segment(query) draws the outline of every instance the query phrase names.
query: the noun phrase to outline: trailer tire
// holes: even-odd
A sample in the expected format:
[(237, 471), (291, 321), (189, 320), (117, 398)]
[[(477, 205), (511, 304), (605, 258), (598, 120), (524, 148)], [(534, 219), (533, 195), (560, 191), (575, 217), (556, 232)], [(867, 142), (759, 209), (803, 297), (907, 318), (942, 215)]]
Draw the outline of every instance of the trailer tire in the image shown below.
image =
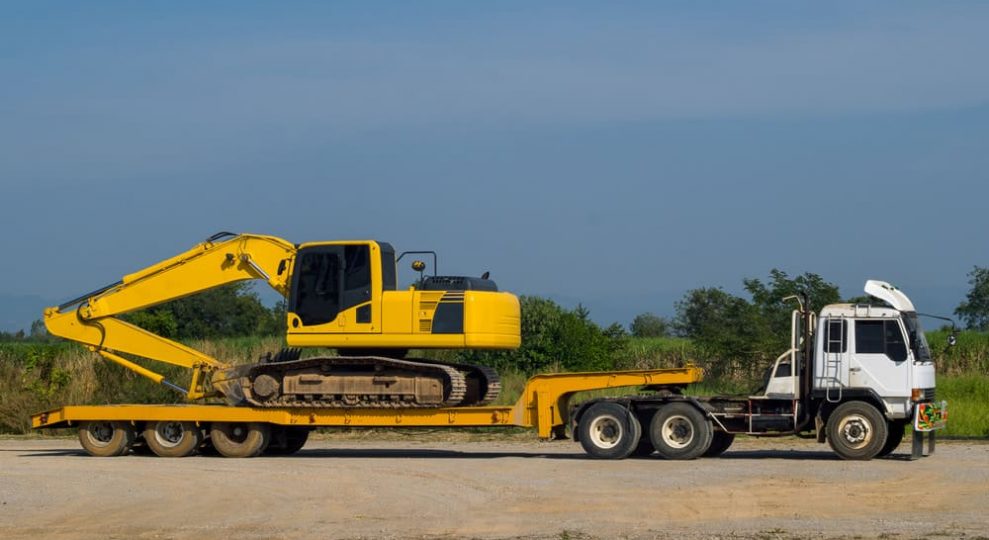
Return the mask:
[(879, 455), (880, 451), (884, 448), (888, 438), (888, 432), (887, 421), (879, 411), (871, 404), (861, 401), (848, 401), (838, 406), (831, 414), (828, 419), (826, 428), (828, 441), (834, 452), (842, 458), (848, 460), (869, 460)]
[(184, 457), (192, 455), (198, 450), (203, 438), (202, 430), (193, 422), (179, 421), (158, 421), (147, 423), (143, 432), (144, 441), (154, 454), (160, 457)]
[(735, 438), (735, 434), (729, 433), (722, 431), (714, 431), (711, 444), (707, 451), (702, 454), (702, 457), (717, 457), (724, 453), (731, 445)]
[(264, 452), (271, 440), (271, 426), (265, 423), (255, 422), (246, 423), (234, 422), (228, 423), (220, 422), (212, 424), (210, 435), (214, 448), (224, 457), (241, 458), (247, 458), (259, 456)]
[(884, 457), (890, 454), (899, 446), (903, 439), (905, 432), (906, 424), (901, 422), (892, 422), (888, 424), (888, 434), (886, 442), (876, 457)]
[(307, 441), (310, 433), (310, 428), (292, 426), (276, 426), (272, 429), (271, 440), (264, 453), (265, 455), (284, 456), (294, 454), (303, 448)]
[(133, 445), (136, 438), (136, 433), (132, 426), (125, 422), (92, 421), (81, 424), (78, 435), (81, 445), (88, 454), (98, 457), (114, 457), (126, 454)]
[(612, 402), (598, 402), (591, 406), (581, 415), (578, 427), (580, 444), (590, 457), (598, 459), (624, 459), (635, 451), (641, 438), (642, 432), (641, 425), (635, 415), (622, 405)]
[(700, 410), (687, 402), (673, 402), (662, 406), (651, 420), (649, 433), (650, 439), (657, 452), (664, 458), (674, 460), (688, 460), (698, 458), (706, 452), (712, 444), (713, 430), (711, 423)]

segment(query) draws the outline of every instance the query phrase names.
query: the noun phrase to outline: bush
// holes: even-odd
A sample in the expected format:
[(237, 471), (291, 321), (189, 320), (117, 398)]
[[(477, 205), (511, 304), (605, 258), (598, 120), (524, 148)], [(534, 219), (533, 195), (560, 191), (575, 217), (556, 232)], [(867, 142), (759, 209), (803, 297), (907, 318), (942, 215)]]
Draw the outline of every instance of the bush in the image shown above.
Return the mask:
[(459, 351), (456, 356), (459, 361), (490, 365), (500, 369), (515, 369), (530, 374), (553, 368), (568, 371), (588, 371), (614, 369), (622, 360), (627, 339), (627, 335), (620, 325), (614, 324), (603, 330), (589, 319), (589, 312), (581, 306), (569, 311), (548, 299), (524, 295), (521, 300), (521, 322), (522, 346), (514, 351)]

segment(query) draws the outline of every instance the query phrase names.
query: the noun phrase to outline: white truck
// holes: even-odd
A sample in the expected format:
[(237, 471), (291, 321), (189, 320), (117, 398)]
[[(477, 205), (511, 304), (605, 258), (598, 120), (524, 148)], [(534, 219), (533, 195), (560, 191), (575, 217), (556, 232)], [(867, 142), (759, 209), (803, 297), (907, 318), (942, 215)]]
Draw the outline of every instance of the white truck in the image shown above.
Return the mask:
[(756, 436), (798, 435), (828, 442), (836, 454), (845, 459), (866, 460), (890, 454), (902, 441), (907, 425), (913, 424), (912, 458), (923, 456), (923, 434), (928, 433), (929, 453), (934, 452), (935, 430), (945, 427), (948, 404), (935, 400), (935, 366), (915, 308), (907, 296), (887, 282), (869, 280), (864, 291), (887, 305), (838, 304), (826, 306), (818, 315), (805, 309), (806, 302), (794, 296), (800, 307), (792, 312), (791, 347), (774, 362), (762, 390), (749, 396), (684, 396), (682, 387), (670, 386), (650, 395), (595, 399), (585, 402), (571, 413), (572, 433), (590, 456), (617, 460), (633, 454), (645, 455), (656, 452), (669, 460), (721, 455), (732, 443), (737, 433)]

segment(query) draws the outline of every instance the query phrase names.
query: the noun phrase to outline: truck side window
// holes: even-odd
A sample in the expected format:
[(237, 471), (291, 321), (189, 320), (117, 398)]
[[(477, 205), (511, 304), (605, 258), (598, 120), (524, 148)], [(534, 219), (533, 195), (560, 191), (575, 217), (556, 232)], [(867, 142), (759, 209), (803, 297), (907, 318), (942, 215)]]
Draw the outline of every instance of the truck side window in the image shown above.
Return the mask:
[(829, 319), (826, 323), (825, 328), (825, 336), (824, 351), (831, 353), (847, 352), (847, 321), (840, 319), (833, 320)]
[(301, 320), (304, 325), (315, 325), (330, 322), (336, 318), (340, 305), (340, 293), (339, 280), (341, 267), (339, 258), (335, 253), (315, 251), (316, 252), (303, 252), (300, 256), (297, 284), (295, 288), (290, 308)]
[(368, 245), (347, 245), (344, 250), (345, 265), (344, 276), (344, 290), (341, 311), (362, 304), (371, 300), (371, 277), (370, 250)]
[(856, 343), (855, 352), (863, 354), (885, 354), (884, 333), (884, 321), (880, 320), (859, 320), (855, 322), (855, 329)]
[(860, 320), (855, 322), (856, 352), (866, 354), (885, 354), (897, 362), (906, 360), (907, 356), (906, 344), (899, 326), (895, 320)]
[(899, 325), (895, 320), (885, 320), (885, 332), (886, 354), (892, 359), (898, 363), (907, 359), (907, 349), (903, 334)]

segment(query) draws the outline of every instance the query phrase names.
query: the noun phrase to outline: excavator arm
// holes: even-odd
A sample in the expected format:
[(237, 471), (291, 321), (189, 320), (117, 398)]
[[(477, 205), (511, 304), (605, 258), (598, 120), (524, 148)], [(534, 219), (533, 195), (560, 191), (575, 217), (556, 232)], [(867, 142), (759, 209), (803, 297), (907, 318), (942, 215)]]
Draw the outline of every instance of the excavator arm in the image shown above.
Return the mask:
[[(206, 396), (205, 381), (212, 375), (231, 366), (201, 352), (123, 321), (118, 316), (239, 281), (261, 279), (284, 296), (288, 297), (290, 269), (297, 249), (294, 244), (276, 237), (246, 234), (218, 233), (188, 251), (124, 277), (118, 282), (58, 306), (45, 309), (45, 323), (48, 333), (84, 344), (103, 357), (154, 381), (185, 393), (190, 400)], [(168, 381), (161, 375), (139, 365), (121, 354), (145, 358), (191, 369), (193, 373), (189, 388), (182, 388)], [(224, 393), (230, 396), (237, 393), (229, 389)]]

